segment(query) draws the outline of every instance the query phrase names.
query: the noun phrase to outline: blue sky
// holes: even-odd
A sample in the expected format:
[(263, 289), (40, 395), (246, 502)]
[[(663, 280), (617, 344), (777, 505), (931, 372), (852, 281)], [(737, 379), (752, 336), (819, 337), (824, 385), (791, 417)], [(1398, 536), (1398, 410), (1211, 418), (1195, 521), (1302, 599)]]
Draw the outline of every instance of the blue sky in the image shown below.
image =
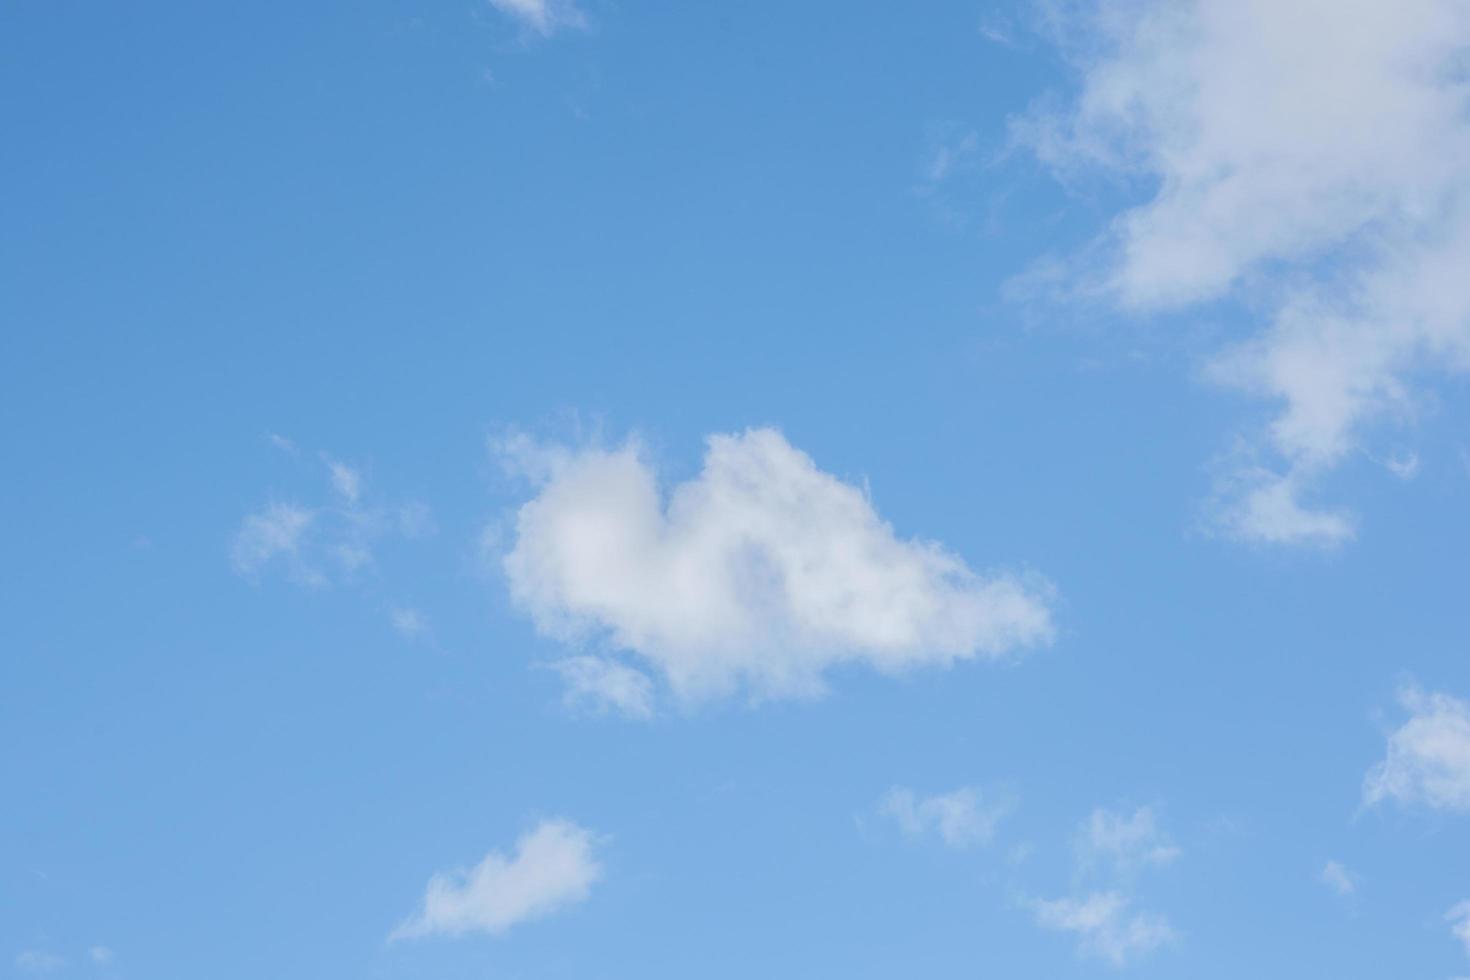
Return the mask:
[(0, 734), (0, 975), (111, 978), (995, 977), (1456, 978), (1470, 969), (1470, 679), (1465, 668), (1470, 314), (1470, 140), (1464, 71), (1470, 20), (1456, 0), (1136, 3), (642, 4), (605, 0), (109, 5), (24, 2), (0, 4), (0, 390), (5, 444)]

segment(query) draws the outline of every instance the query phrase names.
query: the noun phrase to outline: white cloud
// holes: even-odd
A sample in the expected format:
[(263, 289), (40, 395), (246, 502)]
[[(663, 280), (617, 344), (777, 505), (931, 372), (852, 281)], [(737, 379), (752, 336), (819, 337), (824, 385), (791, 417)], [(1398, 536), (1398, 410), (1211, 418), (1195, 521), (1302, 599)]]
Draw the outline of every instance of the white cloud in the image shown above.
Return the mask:
[(745, 688), (758, 697), (818, 694), (827, 668), (857, 662), (889, 673), (1006, 653), (1049, 640), (1053, 632), (1045, 589), (1008, 575), (978, 575), (938, 544), (900, 539), (879, 517), (864, 492), (825, 473), (774, 430), (710, 437), (702, 473), (664, 494), (637, 444), (610, 451), (542, 448), (521, 437), (498, 447), (507, 466), (538, 481), (540, 493), (517, 512), (515, 547), (502, 559), (514, 602), (531, 614), (541, 632), (565, 640), (600, 636), (640, 657), (667, 680), (676, 696), (689, 702)]
[(988, 801), (976, 787), (964, 787), (948, 793), (919, 797), (909, 788), (894, 787), (885, 794), (879, 805), (879, 813), (895, 822), (905, 835), (916, 837), (934, 833), (947, 845), (956, 849), (989, 843), (1000, 821), (1014, 809), (1014, 802), (1008, 796)]
[(1451, 934), (1464, 945), (1467, 956), (1470, 956), (1470, 899), (1456, 905), (1450, 909), (1445, 918), (1451, 925)]
[(524, 26), (544, 36), (549, 36), (564, 28), (581, 29), (587, 27), (587, 18), (572, 0), (490, 0), (491, 5), (503, 13), (517, 20)]
[(57, 955), (41, 950), (25, 950), (15, 957), (15, 967), (22, 972), (37, 974), (44, 974), (56, 972), (64, 968), (67, 964), (65, 959)]
[(1153, 913), (1132, 911), (1130, 899), (1117, 892), (1094, 892), (1081, 899), (1066, 898), (1033, 903), (1037, 922), (1044, 928), (1075, 933), (1079, 938), (1079, 950), (1083, 955), (1096, 956), (1119, 968), (1175, 939), (1176, 934), (1165, 918)]
[(428, 622), (425, 616), (418, 610), (406, 607), (399, 607), (390, 611), (390, 621), (395, 631), (405, 638), (412, 640), (423, 636), (428, 630)]
[(105, 965), (111, 963), (115, 957), (114, 952), (109, 947), (101, 946), (92, 946), (89, 951), (89, 955), (93, 962), (99, 965)]
[[(1142, 807), (1126, 813), (1096, 808), (1082, 825), (1075, 838), (1078, 865), (1073, 897), (1030, 902), (1038, 923), (1048, 929), (1076, 933), (1082, 955), (1098, 957), (1120, 967), (1178, 938), (1166, 917), (1159, 913), (1133, 910), (1133, 893), (1138, 872), (1172, 863), (1182, 852), (1159, 831), (1151, 808)], [(1077, 886), (1090, 879), (1095, 887), (1085, 890)]]
[(331, 499), (315, 507), (275, 502), (245, 517), (235, 535), (231, 550), (232, 565), (239, 574), (253, 576), (272, 565), (283, 567), (289, 579), (301, 585), (319, 587), (341, 579), (351, 580), (374, 565), (374, 546), (385, 536), (396, 533), (406, 538), (422, 537), (434, 533), (433, 518), (427, 506), (417, 503), (391, 507), (365, 502), (366, 488), (361, 471), (326, 454), (320, 454), (332, 489)]
[(336, 460), (324, 454), (323, 461), (328, 467), (334, 489), (346, 502), (349, 506), (355, 506), (362, 490), (362, 477), (360, 471), (342, 462)]
[(1353, 894), (1356, 890), (1356, 878), (1340, 863), (1334, 860), (1327, 861), (1320, 874), (1321, 880), (1339, 895), (1345, 896)]
[(1269, 311), (1262, 330), (1214, 360), (1211, 378), (1266, 398), (1280, 409), (1253, 444), (1267, 465), (1249, 461), (1250, 479), (1228, 481), (1240, 498), (1221, 507), (1218, 523), (1230, 533), (1262, 541), (1332, 544), (1353, 536), (1349, 517), (1304, 503), (1325, 475), (1357, 448), (1370, 421), (1409, 414), (1416, 400), (1411, 378), (1422, 369), (1461, 372), (1470, 367), (1470, 126), (1464, 56), (1470, 43), (1470, 8), (1455, 0), (1199, 0), (1053, 4), (1068, 32), (1061, 40), (1081, 70), (1081, 92), (1066, 114), (1028, 118), (1017, 130), (1058, 171), (1069, 174), (1098, 170), (1135, 179), (1144, 201), (1122, 212), (1089, 257), (1103, 256), (1084, 287), (1134, 313), (1176, 310), (1226, 297)]
[(296, 444), (290, 438), (270, 431), (267, 435), (267, 440), (273, 447), (291, 455), (296, 455), (298, 451)]
[(575, 656), (554, 661), (550, 665), (562, 678), (566, 686), (564, 700), (569, 707), (585, 707), (598, 712), (610, 711), (634, 718), (647, 718), (653, 715), (654, 692), (651, 681), (641, 671), (607, 657), (589, 656)]
[(1364, 785), (1364, 799), (1369, 805), (1391, 798), (1404, 805), (1422, 804), (1433, 808), (1461, 812), (1470, 812), (1470, 704), (1445, 694), (1424, 693), (1414, 688), (1408, 688), (1400, 693), (1400, 701), (1411, 717), (1400, 727), (1388, 735), (1387, 757), (1368, 772)]
[(520, 923), (544, 917), (563, 908), (584, 901), (603, 872), (593, 853), (595, 842), (592, 833), (568, 821), (555, 819), (544, 821), (518, 840), (513, 858), (492, 851), (475, 868), (434, 875), (429, 882), (421, 910), (394, 930), (389, 940), (418, 938), (433, 935), (456, 936), (476, 932), (498, 935)]
[(255, 573), (277, 556), (294, 556), (298, 554), (303, 537), (316, 517), (313, 511), (292, 504), (272, 503), (259, 512), (247, 515), (235, 537), (231, 551), (232, 563), (239, 573), (249, 575)]
[(1124, 877), (1146, 867), (1168, 864), (1180, 855), (1180, 849), (1165, 837), (1157, 827), (1152, 809), (1148, 807), (1139, 807), (1130, 814), (1100, 808), (1094, 809), (1079, 835), (1078, 848), (1084, 865), (1105, 865)]

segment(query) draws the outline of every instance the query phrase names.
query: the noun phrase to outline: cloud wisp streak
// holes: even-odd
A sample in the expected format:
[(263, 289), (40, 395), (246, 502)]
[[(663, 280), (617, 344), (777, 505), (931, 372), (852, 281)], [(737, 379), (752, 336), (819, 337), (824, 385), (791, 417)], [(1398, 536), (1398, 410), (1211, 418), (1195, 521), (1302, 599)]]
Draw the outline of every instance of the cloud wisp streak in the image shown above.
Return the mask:
[(1008, 796), (991, 797), (975, 787), (963, 787), (947, 793), (922, 796), (905, 787), (894, 787), (885, 794), (878, 806), (879, 815), (892, 821), (904, 835), (915, 839), (934, 835), (947, 846), (956, 849), (965, 849), (988, 844), (993, 838), (1000, 822), (1015, 809), (1014, 800)]

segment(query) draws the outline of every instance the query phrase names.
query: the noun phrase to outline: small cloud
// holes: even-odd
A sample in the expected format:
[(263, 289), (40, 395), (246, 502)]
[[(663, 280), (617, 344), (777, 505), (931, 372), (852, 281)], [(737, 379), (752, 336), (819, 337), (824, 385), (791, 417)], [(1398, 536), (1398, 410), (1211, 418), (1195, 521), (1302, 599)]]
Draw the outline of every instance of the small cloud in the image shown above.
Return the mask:
[(111, 963), (114, 958), (114, 952), (109, 947), (103, 946), (93, 946), (89, 951), (89, 955), (93, 962), (99, 965), (105, 965)]
[(1129, 813), (1096, 808), (1078, 831), (1076, 843), (1079, 876), (1102, 877), (1107, 884), (1084, 894), (1030, 903), (1039, 925), (1044, 928), (1077, 934), (1080, 954), (1100, 958), (1119, 968), (1178, 937), (1163, 914), (1132, 910), (1134, 877), (1139, 870), (1171, 864), (1182, 852), (1158, 830), (1151, 807), (1140, 807)]
[(417, 639), (426, 634), (428, 630), (428, 621), (417, 609), (402, 607), (393, 609), (390, 613), (390, 621), (395, 631), (405, 638), (411, 640)]
[(613, 712), (632, 718), (650, 718), (653, 713), (653, 684), (643, 672), (610, 658), (594, 656), (574, 656), (555, 661), (549, 665), (562, 677), (566, 685), (564, 701), (569, 707), (585, 707), (597, 712)]
[(370, 500), (361, 470), (324, 453), (320, 455), (328, 476), (332, 494), (316, 508), (277, 502), (245, 517), (232, 545), (232, 562), (238, 574), (252, 575), (274, 562), (284, 566), (291, 581), (311, 587), (325, 586), (338, 579), (350, 580), (374, 566), (374, 549), (380, 539), (397, 533), (405, 538), (425, 537), (435, 531), (429, 507), (420, 503), (393, 505)]
[(17, 969), (22, 972), (34, 974), (49, 974), (60, 970), (67, 965), (65, 959), (55, 954), (46, 951), (33, 949), (24, 951), (17, 955), (14, 962)]
[(977, 29), (981, 37), (992, 43), (1007, 47), (1016, 47), (1016, 42), (1014, 28), (1006, 18), (996, 15), (988, 15), (979, 22)]
[(429, 883), (421, 911), (397, 927), (388, 938), (392, 941), (437, 935), (454, 937), (468, 933), (501, 934), (517, 924), (542, 917), (585, 900), (603, 872), (593, 854), (594, 840), (590, 832), (568, 821), (555, 819), (544, 821), (517, 840), (515, 856), (509, 857), (492, 851), (474, 868), (433, 875)]
[(1416, 477), (1420, 468), (1420, 461), (1418, 455), (1412, 452), (1408, 452), (1401, 455), (1395, 455), (1383, 461), (1383, 465), (1396, 477), (1401, 480), (1408, 481)]
[(1445, 918), (1450, 923), (1452, 935), (1462, 943), (1468, 956), (1470, 956), (1470, 899), (1459, 903), (1450, 909)]
[(1470, 704), (1446, 694), (1424, 692), (1407, 686), (1399, 695), (1400, 704), (1409, 712), (1409, 719), (1389, 735), (1386, 758), (1372, 768), (1364, 779), (1364, 801), (1370, 806), (1391, 798), (1402, 805), (1420, 804), (1436, 809), (1470, 813)]
[(491, 5), (502, 13), (518, 21), (525, 27), (547, 37), (562, 29), (586, 29), (588, 25), (587, 17), (572, 0), (489, 0)]
[(1043, 928), (1077, 934), (1080, 954), (1101, 959), (1119, 968), (1175, 939), (1176, 933), (1164, 917), (1156, 913), (1131, 911), (1130, 899), (1117, 892), (1094, 892), (1081, 899), (1065, 898), (1052, 901), (1041, 900), (1033, 903), (1036, 920)]
[(272, 503), (263, 510), (246, 516), (235, 537), (231, 553), (233, 566), (241, 574), (252, 575), (277, 556), (293, 556), (297, 554), (303, 538), (315, 519), (314, 511), (293, 504)]
[(362, 487), (362, 478), (359, 470), (323, 454), (323, 461), (328, 467), (334, 489), (346, 501), (349, 506), (355, 506), (361, 493)]
[(1085, 866), (1104, 862), (1120, 875), (1129, 875), (1142, 868), (1167, 864), (1178, 858), (1181, 851), (1158, 830), (1151, 807), (1139, 807), (1130, 814), (1098, 808), (1092, 812), (1079, 837), (1078, 848)]
[(1338, 895), (1345, 896), (1353, 894), (1356, 890), (1356, 878), (1340, 863), (1334, 860), (1327, 861), (1320, 874), (1320, 879)]
[(298, 448), (292, 440), (284, 436), (270, 431), (267, 435), (267, 441), (275, 448), (283, 452), (293, 455), (298, 454)]
[(1304, 484), (1310, 474), (1295, 470), (1281, 474), (1253, 464), (1224, 471), (1217, 481), (1214, 496), (1209, 505), (1211, 529), (1228, 537), (1260, 544), (1302, 546), (1330, 550), (1353, 540), (1357, 534), (1353, 515), (1340, 509), (1316, 508), (1305, 502)]
[(887, 792), (880, 802), (878, 810), (881, 815), (892, 820), (906, 836), (915, 837), (935, 834), (949, 847), (960, 849), (990, 843), (1000, 821), (1015, 809), (1014, 799), (1007, 797), (988, 801), (976, 787), (963, 787), (948, 793), (919, 797), (909, 788), (895, 787)]

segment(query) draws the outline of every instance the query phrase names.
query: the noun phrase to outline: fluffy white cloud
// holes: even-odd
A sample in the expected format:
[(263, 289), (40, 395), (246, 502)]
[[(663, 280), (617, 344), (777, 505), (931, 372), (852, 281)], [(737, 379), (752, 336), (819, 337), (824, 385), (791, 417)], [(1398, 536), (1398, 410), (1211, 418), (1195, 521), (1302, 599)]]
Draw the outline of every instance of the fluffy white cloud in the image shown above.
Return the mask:
[(1044, 588), (1007, 575), (979, 575), (937, 544), (901, 539), (878, 517), (864, 492), (822, 471), (777, 432), (768, 429), (710, 437), (702, 473), (664, 493), (638, 446), (580, 451), (541, 447), (521, 438), (499, 446), (507, 465), (539, 481), (539, 492), (516, 515), (515, 544), (502, 561), (514, 601), (532, 615), (541, 632), (567, 641), (602, 635), (616, 647), (633, 652), (663, 676), (680, 699), (694, 701), (744, 688), (763, 698), (820, 693), (824, 670), (840, 664), (859, 662), (887, 672), (1005, 653), (1048, 640), (1053, 631)]
[(1356, 884), (1355, 877), (1340, 863), (1334, 860), (1327, 861), (1320, 874), (1321, 880), (1336, 893), (1343, 896), (1352, 895), (1356, 890)]
[(503, 13), (517, 20), (524, 26), (545, 36), (549, 36), (564, 28), (585, 28), (587, 24), (586, 16), (572, 0), (490, 0), (491, 5)]
[(1079, 853), (1085, 865), (1105, 864), (1120, 875), (1128, 875), (1146, 867), (1167, 864), (1176, 859), (1181, 852), (1157, 827), (1151, 807), (1138, 807), (1131, 814), (1099, 808), (1094, 809), (1078, 837)]
[(597, 712), (609, 711), (635, 718), (652, 717), (654, 706), (653, 685), (646, 675), (634, 668), (610, 658), (594, 656), (574, 656), (555, 661), (550, 666), (560, 675), (566, 686), (564, 700), (569, 707), (585, 707)]
[(389, 940), (410, 939), (433, 935), (455, 936), (475, 932), (497, 935), (520, 923), (540, 918), (586, 899), (603, 872), (593, 853), (595, 844), (592, 833), (566, 820), (546, 820), (518, 839), (512, 858), (493, 851), (472, 869), (435, 874), (429, 882), (421, 910), (392, 931)]
[(1470, 955), (1470, 900), (1456, 904), (1446, 915), (1446, 920), (1450, 923), (1452, 935), (1464, 945), (1467, 955)]
[(1389, 735), (1386, 758), (1368, 772), (1364, 786), (1364, 799), (1371, 805), (1391, 798), (1402, 804), (1420, 804), (1451, 811), (1470, 812), (1470, 704), (1445, 694), (1425, 693), (1409, 687), (1400, 693), (1400, 702), (1409, 713), (1409, 719)]
[(1103, 959), (1115, 966), (1120, 967), (1176, 938), (1174, 931), (1163, 917), (1153, 913), (1132, 911), (1130, 900), (1119, 892), (1094, 892), (1083, 898), (1066, 898), (1050, 901), (1037, 901), (1034, 906), (1037, 922), (1045, 928), (1077, 934), (1081, 953)]
[(1355, 533), (1349, 515), (1307, 503), (1324, 474), (1357, 449), (1369, 421), (1413, 409), (1411, 375), (1423, 368), (1463, 372), (1470, 363), (1470, 142), (1465, 55), (1470, 42), (1470, 9), (1458, 0), (1149, 0), (1132, 4), (1054, 3), (1066, 46), (1081, 71), (1081, 91), (1068, 113), (1030, 118), (1020, 129), (1044, 160), (1067, 174), (1096, 168), (1137, 179), (1144, 201), (1120, 214), (1090, 257), (1102, 256), (1087, 287), (1136, 312), (1175, 310), (1228, 296), (1267, 310), (1268, 322), (1255, 337), (1219, 355), (1211, 376), (1272, 401), (1280, 410), (1223, 485), (1218, 517), (1227, 530), (1255, 540), (1331, 544)]
[(986, 844), (992, 839), (999, 822), (1013, 810), (1015, 804), (1008, 796), (989, 800), (975, 787), (963, 787), (949, 793), (920, 797), (908, 788), (894, 787), (885, 794), (879, 805), (879, 814), (893, 820), (904, 834), (914, 837), (935, 833), (948, 847), (961, 848)]

